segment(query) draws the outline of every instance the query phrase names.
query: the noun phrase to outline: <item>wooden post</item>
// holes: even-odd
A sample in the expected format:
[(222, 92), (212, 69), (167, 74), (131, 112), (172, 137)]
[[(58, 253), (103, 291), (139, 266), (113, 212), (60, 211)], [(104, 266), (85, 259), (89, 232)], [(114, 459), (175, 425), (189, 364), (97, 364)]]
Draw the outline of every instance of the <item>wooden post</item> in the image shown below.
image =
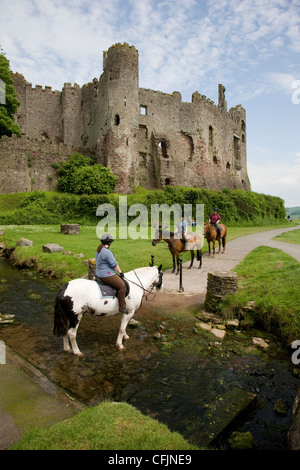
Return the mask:
[(182, 285), (182, 264), (183, 260), (181, 257), (179, 260), (179, 271), (180, 269), (179, 274), (180, 274), (179, 277), (179, 291), (182, 292), (184, 291), (184, 289)]

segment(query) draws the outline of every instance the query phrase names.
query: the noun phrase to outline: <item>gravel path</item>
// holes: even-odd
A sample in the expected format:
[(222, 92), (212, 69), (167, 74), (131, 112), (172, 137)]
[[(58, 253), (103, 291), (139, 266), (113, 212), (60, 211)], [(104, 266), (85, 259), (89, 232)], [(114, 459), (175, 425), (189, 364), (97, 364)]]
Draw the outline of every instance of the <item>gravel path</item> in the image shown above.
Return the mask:
[[(199, 262), (195, 261), (192, 269), (188, 271), (189, 261), (183, 264), (182, 284), (184, 290), (181, 294), (187, 295), (198, 294), (205, 294), (207, 285), (207, 273), (213, 271), (227, 271), (231, 270), (238, 264), (254, 249), (259, 246), (268, 246), (282, 250), (300, 262), (300, 245), (272, 240), (276, 236), (289, 231), (300, 229), (300, 224), (299, 226), (272, 230), (258, 233), (238, 238), (227, 243), (225, 253), (216, 254), (214, 259), (207, 254), (203, 255), (202, 264), (202, 268), (198, 269)], [(172, 274), (170, 269), (164, 272), (163, 287), (165, 292), (170, 292), (179, 293), (179, 275)]]

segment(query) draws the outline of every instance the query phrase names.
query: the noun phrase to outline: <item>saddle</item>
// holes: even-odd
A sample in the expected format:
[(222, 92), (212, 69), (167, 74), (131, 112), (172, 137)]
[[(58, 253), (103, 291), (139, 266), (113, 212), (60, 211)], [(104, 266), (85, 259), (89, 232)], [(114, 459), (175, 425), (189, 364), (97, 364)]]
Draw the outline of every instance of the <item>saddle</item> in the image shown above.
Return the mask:
[[(109, 285), (104, 283), (100, 278), (96, 277), (96, 281), (98, 285), (102, 299), (104, 297), (116, 297), (117, 295), (117, 289), (116, 289)], [(127, 297), (130, 291), (130, 287), (128, 281), (123, 278), (124, 279), (122, 279), (126, 286), (126, 292), (125, 297)]]

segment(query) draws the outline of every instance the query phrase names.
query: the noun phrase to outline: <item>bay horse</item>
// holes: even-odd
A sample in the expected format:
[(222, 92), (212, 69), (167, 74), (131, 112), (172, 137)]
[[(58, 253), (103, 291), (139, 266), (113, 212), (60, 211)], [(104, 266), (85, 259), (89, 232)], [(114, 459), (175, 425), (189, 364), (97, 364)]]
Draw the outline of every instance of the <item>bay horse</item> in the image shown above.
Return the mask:
[(215, 244), (217, 240), (219, 245), (219, 252), (218, 250), (219, 254), (221, 250), (221, 243), (222, 243), (223, 250), (223, 254), (225, 251), (226, 243), (227, 229), (225, 225), (223, 224), (218, 224), (221, 229), (222, 227), (222, 236), (221, 238), (219, 231), (218, 233), (215, 227), (215, 226), (209, 223), (204, 223), (204, 237), (207, 239), (209, 251), (209, 257), (211, 254), (211, 243), (212, 241), (213, 251), (213, 256), (215, 256)]
[[(193, 232), (187, 234), (188, 249), (185, 243), (186, 242), (175, 236), (174, 232), (166, 231), (159, 227), (156, 231), (152, 244), (154, 246), (162, 240), (164, 240), (167, 244), (170, 252), (171, 252), (173, 260), (173, 268), (171, 272), (174, 273), (177, 264), (177, 268), (176, 275), (179, 271), (179, 257), (180, 253), (190, 251), (191, 255), (191, 260), (190, 265), (187, 269), (191, 269), (193, 265), (195, 255), (194, 253), (194, 249), (198, 250), (197, 251), (197, 259), (200, 263), (198, 269), (202, 268), (202, 238), (197, 232)], [(175, 263), (175, 256), (176, 258), (176, 266)]]
[[(57, 336), (63, 336), (63, 345), (64, 351), (71, 352), (78, 356), (83, 355), (79, 349), (76, 340), (77, 332), (81, 318), (86, 313), (98, 316), (110, 316), (118, 314), (119, 310), (119, 303), (116, 295), (116, 291), (113, 290), (110, 296), (103, 296), (101, 292), (99, 284), (94, 280), (80, 279), (71, 280), (61, 288), (56, 297), (54, 317), (54, 326), (53, 333)], [(145, 292), (150, 293), (155, 286), (158, 291), (162, 285), (162, 274), (161, 265), (159, 266), (137, 268), (124, 274), (124, 279), (129, 283), (130, 291), (125, 300), (127, 312), (122, 315), (121, 322), (116, 344), (117, 348), (121, 350), (124, 349), (123, 340), (130, 338), (126, 333), (126, 328), (129, 321), (140, 307)], [(69, 343), (69, 339), (72, 347), (71, 349)]]

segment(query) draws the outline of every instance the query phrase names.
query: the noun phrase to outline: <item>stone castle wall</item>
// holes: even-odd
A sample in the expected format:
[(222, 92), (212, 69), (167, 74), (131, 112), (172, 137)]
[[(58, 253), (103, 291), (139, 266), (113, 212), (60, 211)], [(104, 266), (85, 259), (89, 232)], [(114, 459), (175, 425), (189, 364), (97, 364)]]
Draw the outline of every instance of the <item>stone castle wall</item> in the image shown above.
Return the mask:
[(240, 105), (227, 111), (224, 86), (219, 85), (218, 105), (197, 92), (193, 94), (191, 103), (183, 102), (179, 92), (167, 93), (139, 88), (138, 51), (127, 44), (116, 44), (103, 54), (103, 72), (99, 78), (81, 87), (66, 82), (61, 92), (39, 86), (33, 87), (19, 73), (13, 76), (20, 103), (16, 116), (22, 132), (22, 138), (0, 138), (0, 192), (12, 192), (55, 189), (57, 175), (52, 165), (67, 158), (68, 154), (78, 152), (96, 157), (98, 162), (108, 167), (119, 177), (116, 190), (120, 192), (131, 192), (137, 184), (150, 189), (163, 187), (167, 184), (221, 189), (225, 187), (251, 189), (247, 174), (246, 138), (246, 112)]

